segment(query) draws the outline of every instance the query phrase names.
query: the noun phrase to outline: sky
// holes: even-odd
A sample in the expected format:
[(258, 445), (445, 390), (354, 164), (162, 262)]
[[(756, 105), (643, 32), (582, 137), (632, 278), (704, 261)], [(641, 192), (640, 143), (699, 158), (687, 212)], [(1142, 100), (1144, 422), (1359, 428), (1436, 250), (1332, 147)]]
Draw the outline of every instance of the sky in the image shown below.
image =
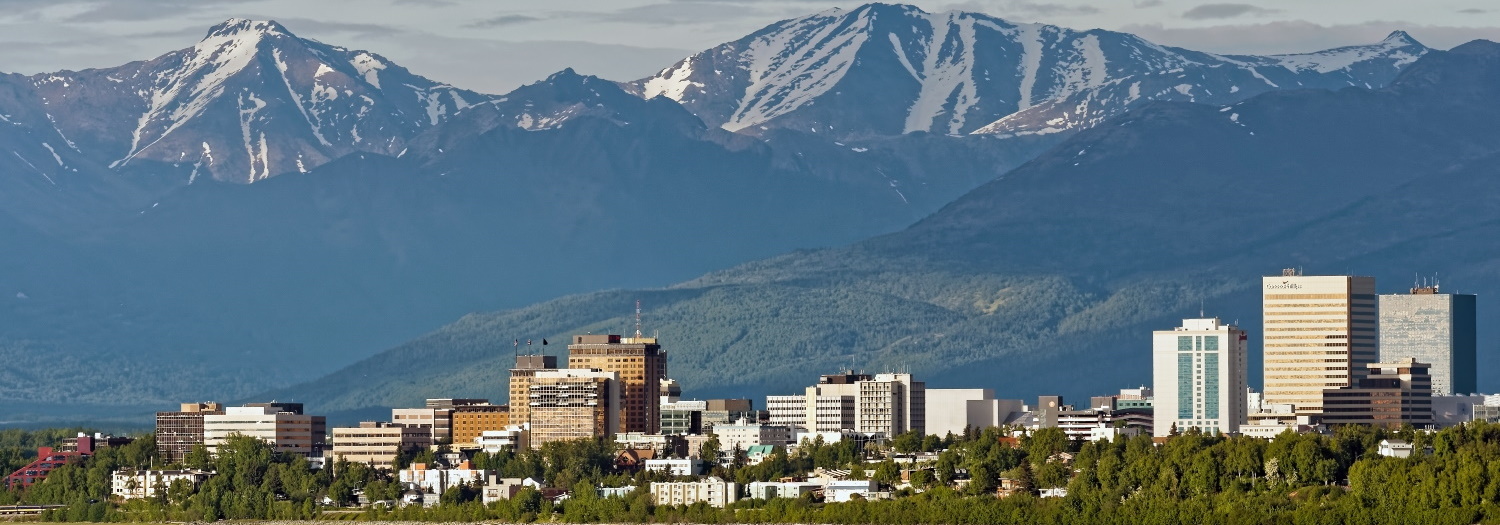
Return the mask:
[[(615, 80), (642, 78), (698, 51), (742, 37), (774, 22), (836, 7), (850, 8), (864, 3), (827, 0), (67, 0), (0, 0), (0, 72), (25, 74), (120, 65), (193, 45), (212, 25), (232, 17), (277, 20), (298, 36), (337, 45), (376, 52), (425, 77), (481, 92), (504, 93), (567, 67)], [(930, 12), (957, 10), (981, 12), (1016, 22), (1040, 22), (1078, 29), (1098, 28), (1135, 33), (1157, 43), (1219, 53), (1257, 54), (1303, 52), (1377, 41), (1400, 28), (1428, 46), (1445, 49), (1478, 38), (1500, 41), (1500, 2), (1492, 0), (1255, 0), (1248, 3), (1183, 0), (912, 0), (914, 4)]]

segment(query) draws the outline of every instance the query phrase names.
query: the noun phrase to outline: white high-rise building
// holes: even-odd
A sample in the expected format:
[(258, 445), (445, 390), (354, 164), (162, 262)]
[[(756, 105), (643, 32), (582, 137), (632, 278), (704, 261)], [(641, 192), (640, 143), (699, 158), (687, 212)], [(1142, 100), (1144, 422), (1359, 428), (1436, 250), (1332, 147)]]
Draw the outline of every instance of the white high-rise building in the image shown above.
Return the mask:
[(1153, 371), (1154, 411), (1153, 434), (1158, 437), (1168, 436), (1174, 425), (1180, 431), (1197, 428), (1205, 432), (1236, 432), (1239, 426), (1246, 423), (1247, 361), (1247, 338), (1244, 331), (1235, 326), (1224, 324), (1217, 318), (1184, 319), (1182, 326), (1172, 330), (1154, 331), (1153, 336)]
[(1264, 354), (1263, 372), (1264, 403), (1278, 405), (1291, 404), (1298, 415), (1322, 414), (1324, 390), (1355, 387), (1367, 372), (1367, 365), (1377, 361), (1376, 345), (1379, 319), (1374, 277), (1348, 276), (1305, 276), (1294, 270), (1285, 270), (1282, 275), (1263, 278)]

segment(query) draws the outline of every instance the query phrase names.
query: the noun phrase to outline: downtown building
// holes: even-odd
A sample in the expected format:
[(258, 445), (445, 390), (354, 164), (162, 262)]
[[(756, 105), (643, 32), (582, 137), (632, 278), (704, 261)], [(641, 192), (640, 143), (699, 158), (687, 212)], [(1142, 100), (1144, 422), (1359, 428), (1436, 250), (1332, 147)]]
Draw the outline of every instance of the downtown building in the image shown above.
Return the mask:
[[(568, 369), (596, 370), (615, 373), (620, 389), (619, 420), (615, 431), (620, 433), (639, 432), (653, 435), (660, 431), (660, 394), (662, 381), (667, 379), (667, 354), (654, 338), (641, 337), (638, 330), (635, 338), (629, 338), (618, 335), (576, 335), (568, 346)], [(533, 432), (537, 431), (533, 420)]]
[(155, 438), (158, 455), (167, 464), (176, 464), (183, 463), (190, 452), (197, 446), (204, 443), (204, 416), (224, 414), (223, 407), (214, 402), (182, 403), (177, 411), (163, 411), (156, 414)]
[(404, 451), (409, 452), (420, 450), (428, 447), (434, 443), (430, 429), (419, 426), (382, 422), (362, 422), (356, 427), (337, 427), (333, 429), (331, 454), (335, 459), (362, 464), (378, 469), (390, 470), (394, 468), (397, 455)]
[(891, 436), (912, 430), (924, 431), (925, 427), (927, 389), (924, 382), (914, 380), (910, 374), (894, 373), (871, 375), (849, 371), (844, 373), (820, 376), (818, 384), (807, 387), (802, 395), (779, 395), (766, 397), (770, 424), (799, 427), (814, 432), (838, 432), (847, 430)]
[(1437, 286), (1412, 288), (1409, 294), (1379, 295), (1379, 360), (1385, 364), (1409, 357), (1418, 362), (1429, 364), (1433, 395), (1444, 396), (1470, 394), (1477, 392), (1477, 334), (1476, 296), (1471, 294), (1441, 294)]
[(1155, 437), (1167, 437), (1174, 429), (1180, 432), (1195, 428), (1207, 433), (1234, 433), (1247, 422), (1248, 345), (1246, 332), (1235, 326), (1222, 323), (1218, 318), (1183, 319), (1182, 325), (1174, 329), (1153, 332), (1153, 415), (1151, 423)]
[(530, 379), (528, 398), (530, 444), (532, 448), (539, 449), (548, 442), (575, 439), (599, 437), (613, 437), (620, 427), (621, 409), (620, 374), (614, 371), (571, 369), (537, 370)]
[(301, 403), (274, 403), (254, 403), (239, 407), (227, 407), (222, 414), (209, 414), (204, 416), (204, 441), (210, 453), (217, 455), (218, 448), (236, 434), (259, 439), (270, 445), (276, 451), (300, 455), (308, 459), (321, 458), (327, 443), (326, 417), (305, 415)]
[[(1263, 366), (1264, 404), (1281, 406), (1290, 405), (1295, 415), (1318, 415), (1323, 412), (1325, 391), (1357, 386), (1368, 372), (1367, 365), (1377, 361), (1377, 343), (1379, 320), (1374, 278), (1355, 276), (1306, 276), (1290, 268), (1280, 275), (1263, 277), (1264, 355)], [(1166, 397), (1158, 384), (1156, 402), (1158, 407)]]

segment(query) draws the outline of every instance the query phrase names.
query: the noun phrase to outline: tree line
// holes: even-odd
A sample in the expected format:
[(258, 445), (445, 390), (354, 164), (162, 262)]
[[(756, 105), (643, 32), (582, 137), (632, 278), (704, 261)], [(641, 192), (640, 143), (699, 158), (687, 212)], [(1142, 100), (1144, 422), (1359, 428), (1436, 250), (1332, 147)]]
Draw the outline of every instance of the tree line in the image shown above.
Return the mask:
[[(550, 443), (540, 450), (473, 455), (474, 466), (506, 477), (531, 478), (572, 490), (568, 498), (555, 502), (528, 488), (509, 499), (484, 505), (477, 485), (447, 491), (435, 507), (374, 505), (343, 516), (349, 519), (601, 523), (605, 522), (974, 524), (1164, 523), (1402, 523), (1500, 523), (1500, 425), (1476, 422), (1435, 432), (1339, 427), (1330, 435), (1285, 433), (1271, 440), (1187, 432), (1159, 444), (1146, 436), (1094, 442), (1069, 441), (1060, 429), (1036, 429), (1013, 440), (1001, 429), (978, 429), (941, 437), (907, 433), (880, 444), (810, 442), (789, 453), (781, 448), (753, 466), (740, 450), (723, 451), (724, 460), (711, 474), (743, 483), (804, 475), (816, 468), (845, 469), (851, 477), (874, 479), (890, 497), (829, 504), (812, 497), (741, 501), (727, 507), (653, 505), (649, 483), (675, 479), (663, 473), (617, 471), (613, 443), (599, 438)], [(200, 446), (181, 466), (217, 472), (198, 488), (179, 481), (151, 498), (117, 503), (109, 499), (110, 471), (160, 465), (150, 436), (126, 446), (102, 449), (94, 457), (62, 467), (28, 490), (3, 493), (4, 503), (64, 504), (44, 518), (62, 521), (211, 521), (219, 519), (311, 519), (354, 502), (361, 491), (369, 501), (400, 499), (402, 488), (389, 472), (341, 461), (316, 470), (302, 457), (278, 452), (259, 440), (235, 436), (212, 457)], [(1408, 458), (1387, 458), (1376, 453), (1381, 439), (1406, 439), (1419, 452)], [(598, 497), (594, 488), (636, 486), (626, 497)], [(913, 464), (894, 458), (934, 452), (936, 458)], [(1065, 497), (1040, 498), (1041, 489), (1067, 488)], [(995, 496), (1002, 483), (1015, 490), (1006, 498)], [(406, 461), (438, 459), (421, 454)]]

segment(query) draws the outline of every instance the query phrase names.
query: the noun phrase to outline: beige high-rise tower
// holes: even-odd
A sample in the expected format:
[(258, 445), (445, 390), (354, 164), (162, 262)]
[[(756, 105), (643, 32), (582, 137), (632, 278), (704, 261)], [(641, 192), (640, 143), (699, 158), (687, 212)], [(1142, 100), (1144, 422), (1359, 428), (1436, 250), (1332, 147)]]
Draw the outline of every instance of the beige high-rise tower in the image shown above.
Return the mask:
[(1377, 361), (1378, 311), (1374, 277), (1352, 276), (1305, 276), (1294, 270), (1284, 270), (1281, 275), (1265, 277), (1263, 281), (1264, 353), (1264, 402), (1268, 404), (1292, 404), (1297, 414), (1320, 414), (1323, 409), (1323, 390), (1353, 386), (1368, 372), (1367, 365)]
[(568, 369), (594, 369), (618, 373), (621, 387), (621, 403), (618, 433), (639, 432), (650, 434), (658, 433), (660, 425), (660, 383), (667, 378), (666, 354), (654, 338), (642, 337), (626, 338), (619, 335), (577, 335), (569, 346)]

